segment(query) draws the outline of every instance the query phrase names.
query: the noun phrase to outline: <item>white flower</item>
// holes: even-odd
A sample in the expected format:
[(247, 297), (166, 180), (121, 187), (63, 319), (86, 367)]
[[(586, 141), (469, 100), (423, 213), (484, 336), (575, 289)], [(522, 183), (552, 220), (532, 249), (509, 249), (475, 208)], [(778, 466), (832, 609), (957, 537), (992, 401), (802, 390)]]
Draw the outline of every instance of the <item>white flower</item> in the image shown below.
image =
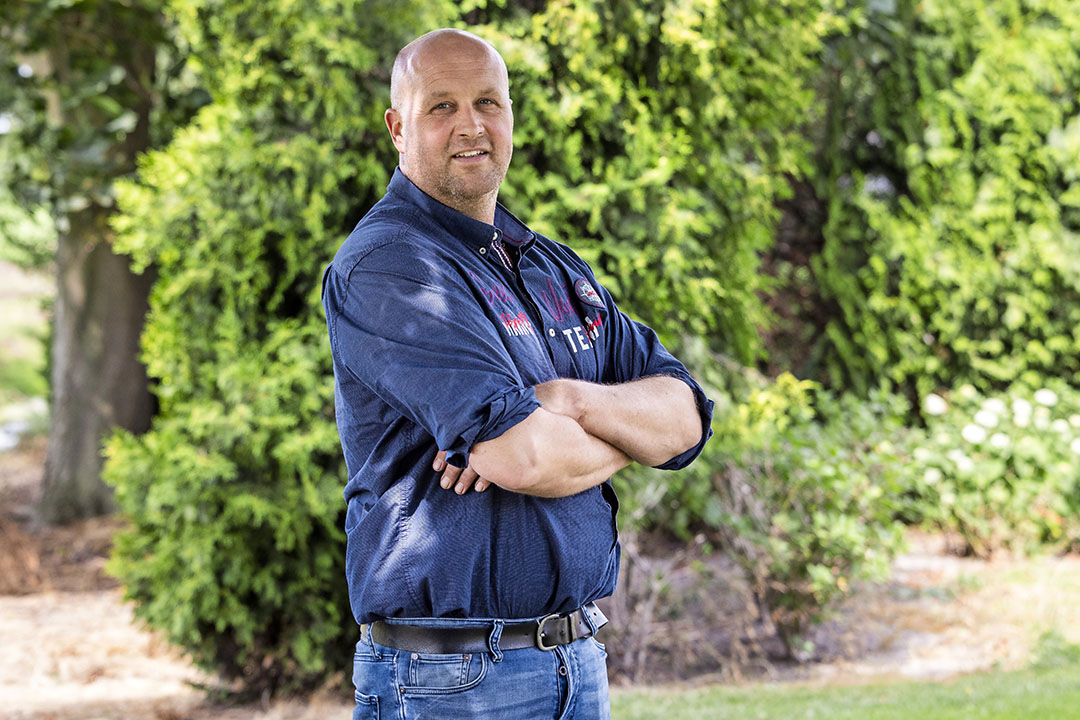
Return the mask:
[(954, 504), (956, 499), (955, 493), (950, 492), (941, 494), (941, 503), (946, 506), (950, 506)]
[(941, 470), (937, 468), (930, 468), (925, 471), (924, 480), (927, 485), (934, 485), (941, 481), (943, 477)]
[(1070, 428), (1069, 424), (1066, 420), (1062, 419), (1056, 419), (1051, 423), (1051, 427), (1057, 432), (1063, 434), (1068, 433)]
[(1022, 416), (1030, 417), (1032, 410), (1031, 404), (1026, 400), (1018, 398), (1013, 401), (1012, 405), (1012, 409), (1015, 417), (1018, 418)]
[(913, 451), (913, 456), (916, 461), (922, 462), (926, 462), (934, 456), (933, 452), (927, 448), (920, 446)]
[(1023, 428), (1027, 427), (1030, 423), (1031, 418), (1030, 414), (1018, 414), (1014, 416), (1014, 424), (1018, 427)]
[(991, 411), (984, 408), (975, 413), (974, 419), (977, 424), (989, 429), (997, 426), (998, 422), (998, 415)]
[(1001, 432), (997, 432), (990, 437), (989, 440), (990, 445), (995, 448), (1001, 450), (1006, 449), (1010, 444), (1010, 440), (1009, 436)]
[(1080, 455), (1080, 438), (1074, 438), (1070, 444), (1070, 448), (1073, 453)]
[(1007, 409), (1004, 401), (999, 398), (989, 398), (982, 403), (982, 409), (996, 415), (1001, 416), (1005, 414)]
[(973, 461), (959, 449), (953, 449), (947, 453), (947, 457), (956, 465), (958, 471), (962, 473), (967, 473), (973, 471), (975, 466)]
[(1058, 397), (1054, 391), (1046, 388), (1038, 389), (1034, 394), (1035, 401), (1042, 405), (1049, 407), (1052, 407), (1056, 405), (1058, 401)]
[(1080, 428), (1080, 414), (1073, 414), (1067, 419), (1070, 425), (1075, 428)]
[(978, 444), (983, 442), (987, 436), (986, 430), (981, 426), (973, 424), (967, 424), (961, 431), (961, 436), (968, 442), (972, 444)]
[(974, 386), (970, 384), (964, 384), (956, 389), (956, 395), (961, 398), (970, 400), (977, 396), (978, 392)]
[(1037, 407), (1034, 412), (1034, 423), (1036, 428), (1042, 430), (1049, 428), (1050, 424), (1050, 412), (1048, 408), (1044, 407)]
[(948, 409), (948, 405), (944, 398), (937, 394), (931, 393), (923, 400), (923, 409), (927, 414), (936, 416), (944, 414)]

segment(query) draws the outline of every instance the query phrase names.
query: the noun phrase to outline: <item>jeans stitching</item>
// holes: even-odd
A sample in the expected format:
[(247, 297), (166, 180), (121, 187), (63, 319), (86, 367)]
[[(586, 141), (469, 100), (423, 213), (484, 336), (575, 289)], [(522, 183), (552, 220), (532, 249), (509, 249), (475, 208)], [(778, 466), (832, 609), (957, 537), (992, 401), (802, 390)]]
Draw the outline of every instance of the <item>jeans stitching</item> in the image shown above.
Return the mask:
[(448, 688), (405, 685), (400, 686), (406, 696), (413, 695), (451, 695), (465, 692), (478, 686), (486, 677), (488, 670), (488, 664), (486, 654), (472, 655), (472, 657), (480, 659), (481, 667), (478, 677), (472, 681), (455, 687)]

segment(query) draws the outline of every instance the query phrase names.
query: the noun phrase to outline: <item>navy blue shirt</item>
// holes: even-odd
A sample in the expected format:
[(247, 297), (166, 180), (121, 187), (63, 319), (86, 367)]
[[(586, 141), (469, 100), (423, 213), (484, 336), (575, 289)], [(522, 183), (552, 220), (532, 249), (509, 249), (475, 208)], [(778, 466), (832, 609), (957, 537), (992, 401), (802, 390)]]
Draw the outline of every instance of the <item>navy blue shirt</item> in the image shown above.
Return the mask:
[[(616, 522), (617, 499), (610, 481), (567, 498), (539, 498), (492, 487), (460, 496), (441, 487), (431, 464), (438, 449), (446, 450), (448, 462), (465, 468), (473, 444), (499, 436), (540, 407), (532, 386), (561, 377), (601, 383), (620, 383), (655, 374), (681, 378), (694, 390), (704, 429), (710, 428), (712, 404), (681, 364), (665, 350), (651, 329), (624, 316), (585, 262), (565, 246), (533, 232), (499, 204), (494, 226), (472, 219), (425, 194), (397, 170), (384, 196), (357, 225), (323, 275), (323, 299), (333, 357), (336, 415), (349, 476), (344, 493), (347, 504), (347, 578), (354, 617), (362, 623), (388, 617), (472, 617), (522, 619), (571, 610), (614, 591), (619, 562)], [(711, 431), (705, 430), (698, 445), (661, 467), (682, 468), (699, 454)]]

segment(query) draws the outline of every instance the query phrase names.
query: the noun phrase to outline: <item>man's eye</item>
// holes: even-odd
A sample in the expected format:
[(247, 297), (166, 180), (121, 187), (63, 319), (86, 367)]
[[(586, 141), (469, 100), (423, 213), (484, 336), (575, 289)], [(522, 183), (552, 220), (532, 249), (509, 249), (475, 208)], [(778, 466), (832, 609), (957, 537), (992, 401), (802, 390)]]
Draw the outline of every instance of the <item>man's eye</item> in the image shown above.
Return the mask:
[(446, 102), (442, 102), (433, 107), (434, 110), (438, 110), (447, 109), (450, 107), (450, 104)]
[(491, 104), (494, 102), (490, 99), (486, 98), (482, 98), (476, 102), (480, 104)]

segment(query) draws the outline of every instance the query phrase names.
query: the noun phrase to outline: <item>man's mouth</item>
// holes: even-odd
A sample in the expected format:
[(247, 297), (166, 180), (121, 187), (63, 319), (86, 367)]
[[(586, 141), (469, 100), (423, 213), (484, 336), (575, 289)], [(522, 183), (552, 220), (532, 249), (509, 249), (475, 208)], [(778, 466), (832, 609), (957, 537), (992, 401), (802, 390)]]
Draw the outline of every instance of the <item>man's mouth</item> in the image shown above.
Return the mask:
[(451, 157), (456, 158), (470, 158), (488, 154), (487, 151), (479, 150), (471, 150), (455, 154)]

